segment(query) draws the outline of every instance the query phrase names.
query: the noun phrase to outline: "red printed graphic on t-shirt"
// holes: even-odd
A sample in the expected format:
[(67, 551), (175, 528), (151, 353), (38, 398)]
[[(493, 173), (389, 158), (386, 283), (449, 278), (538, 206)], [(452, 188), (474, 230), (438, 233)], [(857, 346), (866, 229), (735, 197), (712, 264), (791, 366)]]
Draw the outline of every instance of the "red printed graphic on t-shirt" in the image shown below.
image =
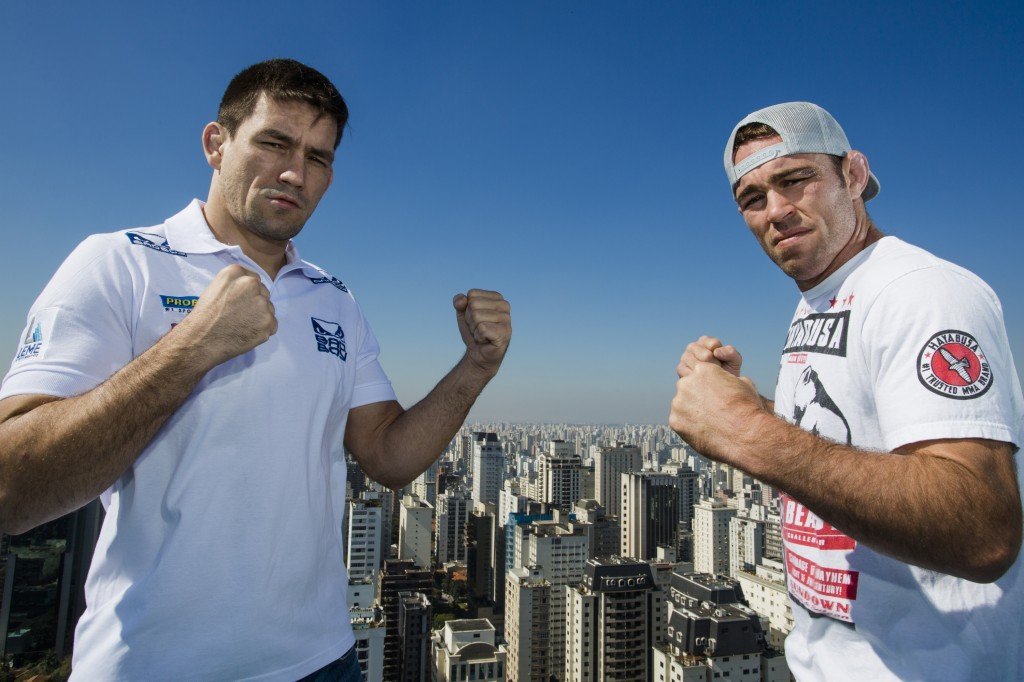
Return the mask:
[(824, 550), (850, 550), (856, 546), (856, 542), (851, 538), (824, 521), (797, 501), (785, 495), (781, 495), (783, 536), (787, 543), (811, 547)]
[[(782, 494), (782, 532), (786, 544), (785, 553), (788, 588), (791, 596), (809, 610), (847, 622), (853, 622), (851, 614), (852, 604), (857, 598), (859, 572), (843, 568), (826, 565), (825, 560), (835, 557), (830, 563), (846, 565), (844, 554), (856, 547), (856, 542), (818, 517), (801, 504), (788, 496)], [(799, 551), (801, 547), (810, 548), (804, 552)]]

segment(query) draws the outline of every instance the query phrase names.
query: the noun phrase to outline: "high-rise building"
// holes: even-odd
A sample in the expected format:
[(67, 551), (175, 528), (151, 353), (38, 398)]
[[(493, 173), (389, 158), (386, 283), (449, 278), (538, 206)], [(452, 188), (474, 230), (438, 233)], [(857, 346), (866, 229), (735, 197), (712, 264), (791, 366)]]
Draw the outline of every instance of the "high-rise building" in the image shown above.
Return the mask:
[(768, 642), (773, 648), (782, 649), (787, 635), (792, 631), (794, 623), (791, 602), (786, 587), (783, 563), (770, 559), (764, 559), (752, 572), (740, 571), (735, 576), (751, 608), (769, 623)]
[(595, 472), (593, 462), (588, 465), (582, 466), (580, 470), (580, 499), (596, 499), (595, 486)]
[(475, 602), (493, 602), (492, 596), (495, 568), (495, 536), (496, 522), (494, 505), (478, 504), (468, 517), (466, 527), (466, 553), (467, 577), (470, 593)]
[(427, 502), (435, 507), (438, 493), (437, 487), (439, 464), (435, 461), (412, 482), (412, 494)]
[(0, 660), (8, 660), (19, 666), (32, 662), (51, 650), (61, 657), (71, 650), (73, 629), (85, 607), (83, 587), (103, 516), (101, 504), (96, 500), (81, 509), (39, 526), (25, 533), (6, 539), (5, 569), (0, 581)]
[(355, 639), (355, 651), (365, 682), (383, 682), (383, 666), (386, 631), (384, 616), (382, 609), (374, 604), (375, 584), (368, 578), (364, 578), (349, 582), (348, 594), (349, 616)]
[(765, 527), (765, 538), (764, 557), (778, 561), (783, 561), (783, 547), (781, 525), (781, 516), (776, 503), (776, 506), (770, 507), (766, 516)]
[(366, 577), (375, 582), (383, 559), (381, 543), (383, 520), (381, 501), (376, 499), (349, 500), (345, 551), (345, 558), (350, 580), (358, 580)]
[(576, 454), (573, 444), (562, 440), (553, 440), (548, 445), (548, 451), (539, 456), (538, 463), (539, 501), (567, 510), (581, 497), (580, 472), (582, 465), (580, 457)]
[(507, 679), (511, 682), (529, 682), (533, 680), (548, 680), (551, 673), (549, 652), (551, 620), (550, 609), (553, 599), (551, 583), (544, 578), (542, 570), (536, 566), (528, 566), (513, 569), (508, 575), (506, 581), (506, 639), (508, 643), (508, 664)]
[(496, 434), (488, 432), (478, 432), (474, 434), (473, 449), (473, 481), (472, 496), (474, 501), (485, 503), (497, 504), (500, 491), (504, 480), (505, 460), (503, 449)]
[(459, 449), (455, 473), (466, 475), (471, 473), (473, 454), (473, 445), (475, 438), (473, 433), (467, 430), (458, 437), (459, 441)]
[(719, 498), (704, 498), (695, 507), (695, 513), (693, 537), (694, 549), (694, 568), (696, 572), (712, 574), (727, 574), (729, 570), (729, 520), (737, 514), (737, 509), (725, 505)]
[(399, 592), (398, 597), (398, 631), (401, 644), (401, 655), (399, 659), (399, 681), (404, 682), (419, 682), (427, 677), (429, 669), (430, 633), (431, 620), (433, 612), (431, 604), (427, 596), (420, 592)]
[(399, 542), (399, 559), (411, 559), (417, 566), (428, 569), (432, 567), (433, 515), (435, 509), (428, 503), (415, 497), (407, 495), (403, 499), (400, 511)]
[(449, 562), (466, 562), (466, 528), (472, 503), (469, 494), (463, 491), (451, 491), (438, 496), (437, 515), (437, 560), (440, 565)]
[(730, 575), (736, 577), (740, 571), (755, 572), (755, 567), (762, 562), (765, 533), (765, 522), (746, 516), (738, 515), (729, 520), (729, 527)]
[(789, 680), (789, 672), (783, 657), (768, 646), (758, 614), (746, 606), (742, 591), (737, 581), (696, 573), (674, 573), (671, 580), (672, 585), (667, 636), (663, 642), (654, 646), (653, 659), (656, 680), (703, 680), (726, 679), (747, 682), (783, 682)]
[(599, 448), (595, 455), (595, 492), (597, 501), (603, 506), (609, 516), (620, 517), (621, 513), (621, 474), (639, 471), (642, 465), (642, 459), (639, 447), (620, 443), (614, 446), (606, 446)]
[(656, 556), (658, 546), (668, 546), (675, 550), (679, 519), (679, 479), (675, 476), (648, 471), (621, 474), (622, 495), (620, 523), (621, 527), (620, 555), (637, 559), (650, 559)]
[(551, 587), (549, 652), (549, 666), (553, 676), (563, 680), (560, 660), (565, 649), (566, 590), (579, 584), (583, 579), (586, 563), (590, 555), (588, 538), (584, 527), (570, 522), (536, 520), (526, 525), (516, 527), (517, 537), (515, 541), (515, 567), (534, 566), (540, 568)]
[(413, 560), (385, 560), (380, 576), (377, 600), (383, 611), (386, 630), (383, 672), (384, 682), (399, 682), (402, 648), (399, 626), (399, 592), (416, 592), (429, 593), (433, 586), (433, 577), (430, 571), (414, 564)]
[(587, 524), (586, 529), (588, 535), (590, 550), (589, 558), (608, 557), (619, 554), (621, 546), (620, 526), (617, 519), (606, 517), (604, 508), (594, 499), (580, 499), (573, 508), (573, 512), (578, 520)]
[(367, 478), (362, 468), (349, 453), (345, 453), (346, 473), (346, 497), (349, 499), (354, 499), (359, 497), (363, 491), (367, 489)]
[(666, 619), (666, 602), (664, 592), (657, 587), (650, 564), (624, 559), (613, 558), (587, 561), (585, 576), (581, 584), (568, 590), (564, 679), (580, 682), (602, 682), (606, 680), (646, 682), (651, 669), (650, 654), (653, 645), (665, 637), (661, 623)]
[(685, 523), (686, 530), (692, 530), (693, 526), (694, 508), (699, 499), (699, 474), (687, 465), (681, 465), (676, 471), (676, 476), (679, 481), (679, 506), (680, 522)]
[(479, 682), (503, 682), (506, 678), (507, 650), (505, 645), (496, 645), (495, 627), (486, 619), (448, 620), (443, 629), (435, 633), (432, 639), (432, 657), (434, 664), (433, 681), (438, 682), (450, 682), (468, 680)]

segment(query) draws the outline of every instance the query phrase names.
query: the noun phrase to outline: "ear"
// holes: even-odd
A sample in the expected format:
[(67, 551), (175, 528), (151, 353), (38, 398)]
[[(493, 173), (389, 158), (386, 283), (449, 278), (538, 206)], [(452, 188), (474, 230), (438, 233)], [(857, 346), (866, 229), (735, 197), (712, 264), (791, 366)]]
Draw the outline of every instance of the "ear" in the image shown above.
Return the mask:
[(850, 150), (843, 159), (843, 166), (847, 181), (847, 185), (852, 199), (855, 198), (860, 198), (869, 181), (870, 170), (867, 158), (863, 153), (855, 150)]
[(229, 137), (228, 133), (220, 123), (215, 121), (207, 124), (204, 128), (202, 134), (202, 143), (204, 151), (208, 164), (216, 170), (220, 170), (223, 158), (222, 147)]

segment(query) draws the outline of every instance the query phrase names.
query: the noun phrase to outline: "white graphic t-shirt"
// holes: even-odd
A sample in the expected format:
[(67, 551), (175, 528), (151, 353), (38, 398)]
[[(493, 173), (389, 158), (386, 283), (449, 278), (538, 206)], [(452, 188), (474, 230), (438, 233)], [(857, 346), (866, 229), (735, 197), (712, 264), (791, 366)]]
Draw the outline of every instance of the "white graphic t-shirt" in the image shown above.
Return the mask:
[[(819, 436), (863, 449), (888, 452), (906, 444), (942, 438), (981, 438), (1021, 444), (1024, 406), (998, 299), (987, 285), (970, 272), (892, 237), (886, 237), (856, 256), (824, 282), (803, 294), (785, 340), (775, 406), (778, 415)], [(1007, 574), (993, 584), (980, 584), (902, 563), (865, 547), (816, 516), (796, 500), (783, 495), (782, 510), (786, 569), (796, 625), (786, 644), (789, 666), (798, 679), (857, 680), (1024, 679), (1024, 584), (1020, 557)]]

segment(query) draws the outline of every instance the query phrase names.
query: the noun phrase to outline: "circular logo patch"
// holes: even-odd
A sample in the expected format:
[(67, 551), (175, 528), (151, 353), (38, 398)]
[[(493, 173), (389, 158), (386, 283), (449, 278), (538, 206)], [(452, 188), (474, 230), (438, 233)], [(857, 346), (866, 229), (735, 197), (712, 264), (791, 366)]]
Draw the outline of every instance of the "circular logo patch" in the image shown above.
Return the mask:
[(978, 397), (985, 393), (991, 385), (993, 379), (989, 364), (976, 339), (971, 335), (958, 330), (945, 330), (932, 336), (922, 349), (919, 355), (917, 365), (918, 378), (925, 387), (937, 394), (956, 399), (969, 399)]

